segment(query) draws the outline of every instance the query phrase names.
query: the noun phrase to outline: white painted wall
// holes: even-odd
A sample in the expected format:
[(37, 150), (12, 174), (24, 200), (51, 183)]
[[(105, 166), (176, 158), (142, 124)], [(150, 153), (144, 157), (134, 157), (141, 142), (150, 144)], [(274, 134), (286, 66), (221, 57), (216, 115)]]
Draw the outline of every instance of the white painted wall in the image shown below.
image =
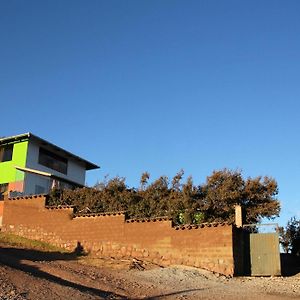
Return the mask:
[(85, 183), (85, 166), (80, 164), (75, 161), (68, 159), (68, 164), (67, 175), (64, 174), (49, 168), (38, 163), (39, 151), (39, 149), (40, 145), (31, 141), (29, 141), (27, 156), (26, 167), (50, 173), (75, 182), (79, 184), (84, 185)]

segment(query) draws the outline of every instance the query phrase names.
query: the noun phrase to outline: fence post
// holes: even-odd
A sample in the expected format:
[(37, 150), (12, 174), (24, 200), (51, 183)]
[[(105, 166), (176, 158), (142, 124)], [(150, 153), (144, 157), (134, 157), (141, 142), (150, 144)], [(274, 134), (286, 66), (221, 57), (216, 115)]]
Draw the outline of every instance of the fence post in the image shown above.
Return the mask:
[(243, 226), (242, 215), (242, 207), (240, 205), (236, 205), (235, 208), (235, 225), (239, 228)]

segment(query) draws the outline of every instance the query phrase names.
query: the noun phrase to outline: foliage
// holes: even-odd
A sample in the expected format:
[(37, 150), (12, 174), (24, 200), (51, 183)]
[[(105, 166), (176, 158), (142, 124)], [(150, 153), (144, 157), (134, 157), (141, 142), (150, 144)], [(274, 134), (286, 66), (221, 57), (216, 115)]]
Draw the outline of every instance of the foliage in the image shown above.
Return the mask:
[(292, 217), (288, 222), (285, 228), (280, 226), (279, 230), (280, 238), (280, 242), (285, 252), (288, 253), (290, 252), (294, 255), (300, 256), (300, 220), (298, 220), (294, 217)]
[(264, 178), (260, 177), (243, 179), (240, 171), (233, 171), (226, 169), (218, 171), (214, 171), (212, 175), (208, 177), (206, 183), (201, 187), (203, 195), (202, 201), (203, 209), (209, 217), (218, 220), (228, 220), (233, 222), (235, 214), (234, 208), (237, 204), (241, 205), (245, 212), (244, 223), (250, 224), (259, 222), (264, 217), (269, 218), (269, 219), (279, 215), (280, 209), (280, 204), (276, 197), (278, 193), (278, 187), (276, 182), (273, 178), (265, 177)]
[(132, 218), (142, 218), (164, 216), (169, 216), (176, 224), (209, 222), (216, 221), (234, 221), (235, 211), (235, 205), (239, 204), (247, 210), (245, 223), (255, 223), (260, 221), (262, 217), (271, 218), (278, 215), (280, 210), (279, 202), (276, 198), (278, 191), (276, 180), (268, 177), (262, 177), (243, 179), (241, 172), (226, 169), (218, 171), (214, 171), (204, 184), (198, 186), (194, 185), (192, 177), (188, 177), (183, 183), (184, 171), (180, 170), (170, 181), (165, 175), (149, 183), (150, 174), (146, 172), (142, 174), (139, 188), (128, 188), (124, 178), (120, 177), (113, 178), (96, 184), (94, 188), (85, 188), (52, 192), (49, 201), (49, 205), (74, 205), (79, 212), (100, 212), (125, 211)]

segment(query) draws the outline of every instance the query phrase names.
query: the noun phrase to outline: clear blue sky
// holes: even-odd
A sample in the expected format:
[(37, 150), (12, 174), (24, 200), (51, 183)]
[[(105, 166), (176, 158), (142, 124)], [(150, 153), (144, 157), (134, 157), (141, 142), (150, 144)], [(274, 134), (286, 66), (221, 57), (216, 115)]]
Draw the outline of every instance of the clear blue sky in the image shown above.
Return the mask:
[(129, 186), (137, 186), (142, 172), (148, 170), (154, 179), (161, 175), (172, 176), (183, 167), (187, 176), (192, 175), (196, 184), (203, 183), (213, 170), (225, 168), (242, 169), (244, 176), (269, 175), (278, 181), (282, 206), (281, 225), (294, 215), (300, 216), (300, 25), (300, 1), (239, 1), (200, 1), (149, 1), (62, 1), (26, 1), (2, 0), (0, 4), (0, 98), (1, 103), (0, 136), (13, 135), (29, 131), (101, 166), (100, 170), (90, 172), (86, 181), (90, 186), (108, 174), (112, 177), (118, 175), (126, 177)]

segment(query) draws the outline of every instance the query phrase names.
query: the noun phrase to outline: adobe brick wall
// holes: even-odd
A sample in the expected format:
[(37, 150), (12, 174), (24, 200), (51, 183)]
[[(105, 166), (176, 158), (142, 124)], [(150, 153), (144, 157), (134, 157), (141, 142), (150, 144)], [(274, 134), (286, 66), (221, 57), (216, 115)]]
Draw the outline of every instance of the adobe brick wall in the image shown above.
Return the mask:
[(126, 220), (123, 213), (88, 215), (74, 217), (72, 207), (49, 208), (45, 207), (45, 195), (36, 196), (6, 199), (4, 203), (2, 231), (9, 232), (33, 239), (42, 240), (72, 250), (76, 247), (78, 242), (88, 251), (92, 254), (101, 257), (109, 256), (116, 257), (133, 257), (154, 262), (161, 265), (179, 264), (200, 267), (228, 275), (234, 275), (233, 240), (233, 226), (224, 224), (211, 224), (199, 226), (187, 226), (173, 227), (171, 221), (165, 218), (142, 220)]
[(2, 225), (2, 218), (3, 214), (4, 202), (3, 200), (0, 200), (0, 225)]

